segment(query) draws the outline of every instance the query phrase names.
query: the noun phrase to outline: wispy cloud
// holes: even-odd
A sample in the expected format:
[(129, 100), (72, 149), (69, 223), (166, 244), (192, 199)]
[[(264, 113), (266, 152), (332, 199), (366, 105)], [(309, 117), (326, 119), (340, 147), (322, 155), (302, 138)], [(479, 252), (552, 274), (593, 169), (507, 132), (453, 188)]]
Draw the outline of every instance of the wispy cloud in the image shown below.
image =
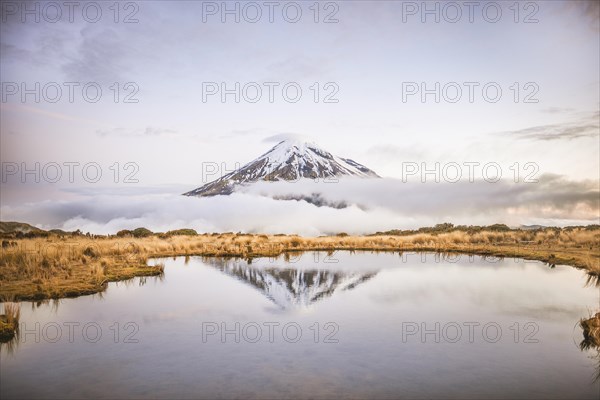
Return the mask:
[(563, 3), (568, 8), (574, 9), (578, 12), (583, 16), (587, 18), (590, 23), (591, 28), (598, 30), (600, 29), (600, 2), (597, 0), (570, 0)]
[(89, 26), (84, 28), (80, 32), (81, 39), (75, 52), (68, 57), (62, 68), (66, 76), (75, 81), (91, 81), (101, 83), (109, 83), (127, 80), (122, 75), (128, 71), (128, 65), (125, 59), (133, 54), (136, 50), (128, 46), (129, 40), (114, 29), (105, 27), (97, 27)]
[(513, 131), (501, 132), (502, 135), (509, 135), (519, 139), (524, 139), (545, 141), (560, 140), (570, 140), (589, 137), (596, 137), (600, 135), (600, 123), (599, 125), (600, 114), (596, 112), (577, 121), (535, 126)]
[(554, 114), (567, 114), (571, 113), (576, 110), (572, 109), (574, 108), (562, 107), (548, 107), (541, 110), (543, 113)]
[(40, 115), (56, 120), (76, 122), (81, 122), (96, 125), (106, 125), (99, 121), (89, 119), (85, 119), (81, 118), (71, 115), (57, 112), (49, 111), (43, 109), (22, 104), (16, 104), (4, 103), (0, 105), (0, 109), (4, 111), (14, 111), (22, 113), (26, 113)]
[(281, 133), (267, 137), (262, 140), (263, 143), (278, 143), (282, 141), (288, 140), (309, 141), (314, 141), (310, 136), (301, 134), (293, 133)]
[(160, 128), (149, 126), (144, 128), (134, 128), (136, 129), (118, 127), (109, 129), (97, 130), (96, 133), (101, 136), (110, 136), (133, 137), (142, 137), (165, 136), (178, 136), (179, 132), (173, 129), (165, 128)]

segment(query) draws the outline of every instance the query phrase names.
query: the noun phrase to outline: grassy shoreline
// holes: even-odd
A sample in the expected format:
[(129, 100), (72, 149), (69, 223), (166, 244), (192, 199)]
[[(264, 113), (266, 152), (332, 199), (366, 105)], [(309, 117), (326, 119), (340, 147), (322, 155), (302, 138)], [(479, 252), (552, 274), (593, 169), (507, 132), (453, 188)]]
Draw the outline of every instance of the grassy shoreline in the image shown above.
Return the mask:
[(275, 257), (286, 253), (309, 251), (352, 251), (431, 252), (517, 258), (540, 261), (555, 265), (562, 264), (587, 270), (591, 281), (600, 282), (600, 228), (579, 228), (561, 229), (551, 228), (532, 231), (522, 230), (466, 232), (462, 230), (450, 230), (446, 232), (387, 234), (383, 233), (369, 236), (351, 236), (344, 234), (320, 237), (305, 237), (282, 235), (236, 234), (232, 233), (216, 234), (133, 237), (100, 237), (53, 235), (29, 238), (16, 238), (3, 247), (0, 256), (0, 301), (44, 300), (93, 294), (105, 290), (109, 282), (125, 280), (138, 276), (161, 276), (164, 272), (162, 265), (148, 266), (148, 259), (175, 256), (205, 256), (253, 258), (262, 257)]

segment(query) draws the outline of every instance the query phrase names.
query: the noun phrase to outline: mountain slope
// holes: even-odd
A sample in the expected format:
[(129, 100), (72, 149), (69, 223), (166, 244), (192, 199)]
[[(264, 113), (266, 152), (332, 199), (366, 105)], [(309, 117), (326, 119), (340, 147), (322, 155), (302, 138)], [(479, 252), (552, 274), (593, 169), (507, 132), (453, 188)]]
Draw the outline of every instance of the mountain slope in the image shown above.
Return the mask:
[(188, 196), (203, 196), (226, 195), (231, 194), (237, 185), (262, 181), (294, 181), (301, 178), (320, 179), (348, 176), (367, 178), (375, 178), (379, 176), (368, 168), (352, 160), (335, 156), (319, 147), (315, 143), (287, 140), (279, 143), (266, 153), (235, 171), (184, 194)]

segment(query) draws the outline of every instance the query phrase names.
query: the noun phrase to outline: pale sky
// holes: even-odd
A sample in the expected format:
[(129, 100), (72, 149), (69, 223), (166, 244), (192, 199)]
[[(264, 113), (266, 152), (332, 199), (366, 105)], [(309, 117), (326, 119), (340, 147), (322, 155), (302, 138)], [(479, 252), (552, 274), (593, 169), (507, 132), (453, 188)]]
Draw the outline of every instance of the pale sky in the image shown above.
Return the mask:
[[(3, 163), (98, 162), (107, 177), (114, 163), (139, 165), (138, 186), (179, 185), (188, 191), (202, 184), (202, 163), (246, 164), (274, 145), (264, 140), (279, 134), (304, 134), (332, 153), (358, 161), (384, 177), (400, 178), (402, 162), (498, 162), (507, 173), (511, 164), (533, 162), (539, 166), (539, 174), (557, 174), (571, 181), (591, 180), (597, 185), (600, 167), (599, 116), (599, 35), (597, 2), (521, 1), (516, 16), (514, 2), (501, 2), (501, 17), (494, 24), (495, 9), (486, 2), (476, 2), (472, 23), (463, 2), (458, 3), (462, 16), (452, 23), (456, 10), (446, 9), (437, 23), (432, 15), (422, 15), (422, 2), (354, 1), (319, 4), (319, 23), (315, 23), (314, 2), (298, 2), (303, 14), (295, 24), (285, 20), (295, 16), (294, 7), (284, 16), (282, 9), (291, 2), (278, 2), (270, 23), (267, 7), (257, 2), (263, 14), (256, 24), (243, 20), (256, 14), (249, 8), (237, 24), (231, 14), (223, 24), (219, 10), (209, 14), (223, 2), (145, 1), (121, 10), (116, 24), (112, 2), (102, 3), (102, 16), (98, 22), (89, 23), (78, 8), (69, 22), (66, 8), (57, 23), (46, 22), (57, 14), (44, 2), (12, 2), (23, 8), (40, 4), (40, 23), (30, 14), (23, 23), (21, 10), (3, 6), (0, 25), (2, 100), (0, 104), (1, 159)], [(235, 103), (231, 94), (223, 104), (218, 93), (203, 103), (203, 82), (225, 83), (228, 88), (256, 81), (264, 91), (260, 101)], [(456, 104), (430, 95), (422, 102), (419, 94), (403, 99), (403, 86), (409, 81), (429, 88), (457, 81), (464, 93)], [(56, 104), (30, 95), (12, 94), (11, 82), (33, 89), (36, 81), (42, 86), (54, 81), (64, 89)], [(280, 87), (290, 82), (298, 83), (303, 92), (297, 104), (284, 100)], [(104, 91), (96, 104), (82, 98), (81, 87), (91, 81)], [(496, 103), (485, 101), (480, 87), (491, 81), (503, 91)], [(123, 87), (132, 81), (139, 90), (133, 97), (138, 103), (121, 102), (133, 86)], [(68, 183), (65, 178), (53, 188), (91, 187), (85, 182)], [(337, 103), (324, 103), (322, 98), (336, 88)], [(74, 101), (69, 103), (66, 82), (75, 82)], [(271, 104), (265, 82), (277, 82)], [(119, 103), (114, 103), (112, 85), (119, 82)], [(29, 185), (11, 185), (11, 190), (26, 193)], [(472, 103), (465, 82), (476, 84)], [(315, 82), (319, 88), (320, 102), (313, 101)], [(102, 186), (125, 186), (103, 178)], [(519, 89), (519, 102), (514, 101), (516, 82)], [(138, 23), (122, 23), (127, 15)], [(3, 192), (3, 206), (11, 199)], [(338, 22), (323, 23), (326, 16)], [(523, 102), (528, 93), (534, 102)]]

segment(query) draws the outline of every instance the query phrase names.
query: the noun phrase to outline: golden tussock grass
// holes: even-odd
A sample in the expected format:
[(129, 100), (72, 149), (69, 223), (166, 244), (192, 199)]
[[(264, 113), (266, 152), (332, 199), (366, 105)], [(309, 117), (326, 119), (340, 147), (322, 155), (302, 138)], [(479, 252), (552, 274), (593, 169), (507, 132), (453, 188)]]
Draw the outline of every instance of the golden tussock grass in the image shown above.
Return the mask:
[(4, 302), (3, 305), (4, 313), (0, 315), (0, 342), (6, 342), (11, 340), (15, 335), (18, 331), (18, 328), (20, 316), (20, 304), (12, 302)]
[(430, 251), (449, 253), (461, 253), (522, 258), (547, 262), (551, 264), (565, 264), (588, 270), (591, 275), (600, 277), (600, 229), (575, 228), (562, 229), (549, 229), (540, 230), (483, 231), (473, 232), (457, 230), (441, 233), (419, 233), (400, 235), (353, 236), (344, 234), (319, 237), (302, 237), (294, 235), (260, 235), (227, 233), (219, 234), (187, 235), (164, 237), (152, 236), (143, 238), (123, 237), (107, 237), (91, 238), (83, 236), (18, 239), (17, 245), (2, 249), (0, 257), (0, 296), (7, 296), (19, 300), (31, 300), (77, 296), (102, 291), (108, 282), (122, 280), (138, 276), (162, 275), (165, 266), (147, 266), (147, 259), (155, 257), (197, 255), (201, 256), (274, 257), (287, 252), (323, 250)]

